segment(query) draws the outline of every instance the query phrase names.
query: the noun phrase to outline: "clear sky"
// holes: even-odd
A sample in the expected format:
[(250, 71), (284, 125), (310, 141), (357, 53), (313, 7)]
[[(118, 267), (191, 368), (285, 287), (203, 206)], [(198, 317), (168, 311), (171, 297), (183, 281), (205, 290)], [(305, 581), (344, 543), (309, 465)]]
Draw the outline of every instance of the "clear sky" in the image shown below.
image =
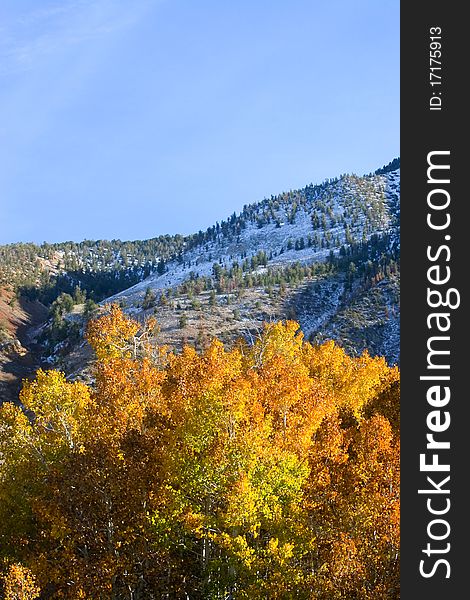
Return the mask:
[(47, 242), (89, 239), (144, 239), (164, 233), (194, 233), (265, 197), (348, 172), (362, 174), (375, 170), (399, 154), (399, 0), (2, 0), (0, 7), (0, 243), (22, 241)]

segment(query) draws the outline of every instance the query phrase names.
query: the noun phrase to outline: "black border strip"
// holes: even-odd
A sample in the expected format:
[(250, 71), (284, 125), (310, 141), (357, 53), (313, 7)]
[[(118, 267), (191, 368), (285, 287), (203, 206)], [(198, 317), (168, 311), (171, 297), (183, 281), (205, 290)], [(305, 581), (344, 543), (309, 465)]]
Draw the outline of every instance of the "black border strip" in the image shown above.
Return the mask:
[[(470, 503), (467, 481), (470, 477), (467, 459), (470, 454), (469, 397), (463, 374), (470, 369), (469, 351), (470, 317), (466, 315), (467, 281), (469, 274), (467, 252), (469, 221), (466, 215), (470, 199), (465, 183), (470, 171), (465, 164), (468, 152), (464, 147), (464, 132), (468, 127), (463, 89), (469, 69), (465, 67), (469, 34), (462, 12), (465, 3), (428, 1), (401, 3), (401, 295), (402, 300), (401, 359), (402, 396), (401, 403), (402, 456), (401, 477), (401, 600), (464, 598), (468, 593), (467, 537), (470, 531), (467, 509)], [(449, 288), (458, 290), (449, 297), (454, 305), (460, 295), (460, 306), (454, 309), (446, 307), (430, 308), (427, 288), (439, 290), (444, 295)], [(426, 449), (429, 426), (445, 425), (446, 411), (451, 420), (448, 428), (434, 435), (434, 439), (450, 442), (450, 449)], [(428, 465), (436, 452), (440, 464), (449, 464), (450, 471), (420, 471), (420, 456), (423, 452)], [(437, 331), (437, 318), (427, 319), (433, 311), (449, 314), (450, 329), (446, 332)], [(449, 402), (431, 406), (427, 394), (431, 386), (439, 386), (429, 398), (438, 400), (447, 385), (451, 394)], [(450, 350), (450, 354), (429, 355), (429, 337), (441, 335), (451, 339), (430, 341), (432, 349)], [(441, 42), (441, 64), (430, 61), (430, 53), (438, 46), (431, 41)], [(433, 224), (444, 224), (449, 214), (450, 222), (447, 228), (434, 230), (426, 221), (430, 212)], [(436, 169), (427, 173), (429, 162), (451, 165), (448, 171)], [(442, 278), (450, 272), (448, 283), (430, 284), (429, 277)], [(430, 209), (428, 202), (447, 204), (447, 193), (450, 204), (441, 210)], [(449, 376), (449, 380), (420, 380), (420, 376)], [(433, 72), (441, 75), (441, 80), (431, 75), (430, 66), (442, 68)], [(431, 368), (428, 360), (441, 366), (449, 365), (449, 369)], [(449, 321), (443, 316), (440, 322), (442, 328)], [(443, 515), (431, 514), (430, 510), (443, 511)], [(443, 540), (431, 540), (430, 533)], [(438, 303), (438, 296), (434, 295), (431, 301)], [(430, 85), (430, 79), (442, 83)], [(427, 418), (436, 409), (438, 415)], [(437, 151), (450, 153), (428, 155)], [(437, 264), (438, 270), (427, 271)], [(420, 495), (418, 489), (429, 490)], [(427, 197), (432, 189), (439, 190)]]

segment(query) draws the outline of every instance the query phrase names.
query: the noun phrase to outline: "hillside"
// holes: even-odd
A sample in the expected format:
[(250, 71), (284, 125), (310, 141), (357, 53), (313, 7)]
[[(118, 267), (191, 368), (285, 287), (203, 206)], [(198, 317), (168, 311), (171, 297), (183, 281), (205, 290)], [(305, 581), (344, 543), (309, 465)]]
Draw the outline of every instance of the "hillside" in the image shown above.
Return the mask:
[[(36, 296), (49, 305), (61, 292), (71, 293), (77, 284), (96, 300), (100, 300), (124, 290), (141, 281), (151, 274), (162, 274), (166, 269), (166, 262), (178, 259), (179, 263), (191, 263), (191, 257), (206, 252), (204, 258), (210, 263), (213, 258), (207, 250), (215, 244), (218, 252), (225, 246), (229, 257), (237, 252), (237, 248), (226, 247), (234, 238), (240, 246), (239, 235), (244, 231), (238, 254), (248, 253), (251, 247), (258, 249), (263, 245), (278, 246), (278, 251), (286, 251), (285, 261), (289, 261), (289, 236), (295, 250), (296, 238), (310, 248), (304, 255), (310, 256), (312, 247), (318, 258), (345, 237), (338, 229), (342, 224), (344, 230), (355, 218), (364, 223), (356, 222), (346, 236), (346, 242), (361, 240), (363, 232), (368, 237), (372, 231), (381, 231), (388, 226), (389, 218), (386, 212), (399, 210), (399, 158), (366, 177), (345, 176), (316, 185), (311, 184), (300, 190), (287, 192), (244, 207), (239, 215), (234, 214), (226, 220), (191, 235), (163, 235), (152, 239), (132, 241), (110, 240), (34, 244), (30, 243), (19, 243), (0, 246), (0, 285), (13, 285), (25, 295)], [(311, 224), (297, 218), (298, 209), (303, 209), (304, 216), (310, 216)], [(385, 199), (393, 206), (383, 207), (384, 186), (388, 188)], [(285, 225), (291, 225), (294, 218), (297, 222), (291, 232)], [(260, 230), (253, 236), (253, 226)], [(273, 226), (283, 231), (272, 231)], [(245, 245), (248, 237), (253, 241)]]
[(48, 315), (47, 308), (37, 301), (31, 301), (25, 298), (17, 298), (11, 286), (0, 286), (0, 401), (14, 400), (17, 396), (18, 391), (22, 378), (27, 376), (40, 366), (35, 353), (31, 352), (31, 340), (29, 333), (36, 326), (44, 322)]
[(190, 279), (236, 277), (238, 271), (259, 273), (265, 267), (278, 268), (298, 262), (302, 264), (326, 261), (332, 254), (338, 256), (360, 243), (365, 244), (376, 234), (397, 233), (397, 211), (399, 195), (399, 170), (385, 175), (368, 177), (344, 176), (337, 180), (318, 186), (308, 186), (302, 190), (287, 193), (246, 208), (239, 217), (235, 215), (226, 222), (226, 226), (217, 226), (205, 234), (197, 245), (184, 243), (184, 251), (175, 259), (169, 261), (163, 274), (155, 273), (129, 289), (117, 294), (112, 298), (127, 298), (132, 304), (142, 298), (147, 287), (160, 290), (175, 287)]
[[(241, 213), (190, 236), (162, 236), (145, 241), (123, 242), (118, 240), (59, 244), (16, 244), (0, 247), (0, 280), (8, 291), (2, 315), (5, 341), (0, 349), (3, 380), (16, 390), (19, 379), (42, 363), (58, 366), (74, 376), (80, 375), (88, 363), (90, 352), (83, 340), (84, 324), (90, 315), (102, 311), (108, 302), (118, 302), (128, 313), (141, 320), (154, 315), (159, 323), (159, 342), (178, 348), (187, 342), (203, 348), (214, 335), (230, 345), (239, 335), (251, 340), (257, 336), (264, 322), (290, 318), (298, 321), (307, 339), (314, 341), (333, 339), (354, 356), (367, 349), (373, 354), (384, 355), (390, 364), (399, 363), (399, 214), (400, 178), (399, 159), (367, 176), (348, 175), (274, 196), (244, 207)], [(15, 316), (8, 305), (13, 293), (18, 299), (19, 313)], [(22, 349), (11, 357), (11, 350), (17, 342)]]
[(263, 321), (284, 318), (296, 318), (309, 339), (334, 339), (355, 355), (367, 348), (373, 354), (384, 354), (392, 364), (399, 361), (399, 207), (400, 179), (398, 170), (361, 178), (347, 175), (319, 186), (308, 186), (302, 190), (288, 193), (246, 208), (240, 217), (233, 216), (226, 227), (216, 228), (212, 238), (190, 247), (175, 259), (167, 262), (164, 274), (155, 273), (139, 283), (111, 297), (108, 301), (118, 301), (131, 314), (143, 316), (154, 313), (162, 327), (161, 334), (166, 343), (177, 346), (183, 340), (199, 343), (209, 332), (229, 341), (238, 335), (255, 334)]

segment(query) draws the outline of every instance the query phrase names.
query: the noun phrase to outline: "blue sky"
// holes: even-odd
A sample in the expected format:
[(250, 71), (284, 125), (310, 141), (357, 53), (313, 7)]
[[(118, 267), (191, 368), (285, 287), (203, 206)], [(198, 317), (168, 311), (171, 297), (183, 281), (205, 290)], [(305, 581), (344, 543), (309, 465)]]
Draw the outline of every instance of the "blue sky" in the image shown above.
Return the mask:
[(130, 0), (3, 0), (0, 5), (0, 244), (21, 241), (47, 242), (89, 239), (143, 239), (167, 233), (193, 233), (262, 198), (347, 172), (369, 173), (399, 155), (399, 0)]

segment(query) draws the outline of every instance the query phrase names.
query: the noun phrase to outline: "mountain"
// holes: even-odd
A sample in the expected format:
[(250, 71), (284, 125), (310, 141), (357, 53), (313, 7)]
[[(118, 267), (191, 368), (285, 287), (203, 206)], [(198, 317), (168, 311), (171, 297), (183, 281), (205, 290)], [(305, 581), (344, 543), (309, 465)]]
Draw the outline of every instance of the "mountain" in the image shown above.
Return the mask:
[(367, 176), (345, 175), (297, 190), (282, 193), (244, 207), (241, 212), (192, 235), (159, 236), (150, 240), (123, 242), (119, 240), (72, 242), (57, 244), (14, 244), (0, 247), (0, 284), (4, 299), (0, 313), (0, 330), (4, 333), (0, 346), (0, 369), (0, 389), (7, 368), (17, 377), (16, 384), (27, 370), (18, 368), (20, 362), (29, 364), (31, 370), (41, 364), (57, 366), (74, 376), (82, 374), (90, 355), (83, 338), (84, 324), (91, 315), (104, 310), (107, 303), (118, 302), (129, 313), (141, 320), (151, 315), (158, 319), (160, 342), (179, 348), (184, 342), (202, 346), (214, 334), (228, 344), (240, 336), (251, 339), (257, 335), (264, 321), (290, 318), (298, 321), (306, 337), (314, 342), (332, 338), (354, 355), (367, 349), (373, 354), (383, 354), (391, 364), (399, 362), (399, 253), (400, 179), (399, 158)]
[[(399, 361), (399, 206), (400, 184), (399, 169), (389, 171), (363, 177), (346, 175), (318, 186), (310, 186), (247, 206), (239, 216), (233, 215), (228, 221), (209, 230), (197, 244), (186, 244), (179, 255), (166, 263), (165, 272), (152, 274), (141, 282), (111, 297), (108, 301), (118, 301), (133, 315), (149, 314), (153, 309), (162, 327), (162, 338), (171, 345), (179, 344), (182, 337), (194, 342), (209, 330), (229, 342), (242, 332), (256, 332), (263, 320), (290, 317), (298, 320), (305, 335), (312, 340), (335, 339), (355, 355), (367, 348), (371, 353), (385, 355), (391, 364)], [(146, 296), (154, 299), (146, 309)], [(178, 326), (184, 314), (184, 327)]]
[[(346, 256), (359, 244), (368, 244), (375, 236), (392, 235), (391, 244), (397, 243), (397, 227), (399, 187), (399, 172), (395, 171), (385, 175), (364, 177), (346, 176), (319, 186), (308, 186), (301, 190), (284, 194), (245, 208), (239, 217), (234, 215), (221, 226), (217, 225), (196, 244), (183, 243), (183, 248), (178, 257), (168, 262), (164, 274), (155, 273), (128, 289), (115, 295), (112, 299), (125, 298), (132, 304), (142, 298), (147, 287), (158, 290), (176, 287), (191, 279), (210, 278), (233, 277), (238, 267), (243, 273), (258, 272), (264, 268), (280, 269), (298, 262), (302, 264), (327, 261), (332, 253), (337, 256)], [(252, 259), (261, 253), (266, 254), (256, 260), (262, 264), (252, 264)]]

